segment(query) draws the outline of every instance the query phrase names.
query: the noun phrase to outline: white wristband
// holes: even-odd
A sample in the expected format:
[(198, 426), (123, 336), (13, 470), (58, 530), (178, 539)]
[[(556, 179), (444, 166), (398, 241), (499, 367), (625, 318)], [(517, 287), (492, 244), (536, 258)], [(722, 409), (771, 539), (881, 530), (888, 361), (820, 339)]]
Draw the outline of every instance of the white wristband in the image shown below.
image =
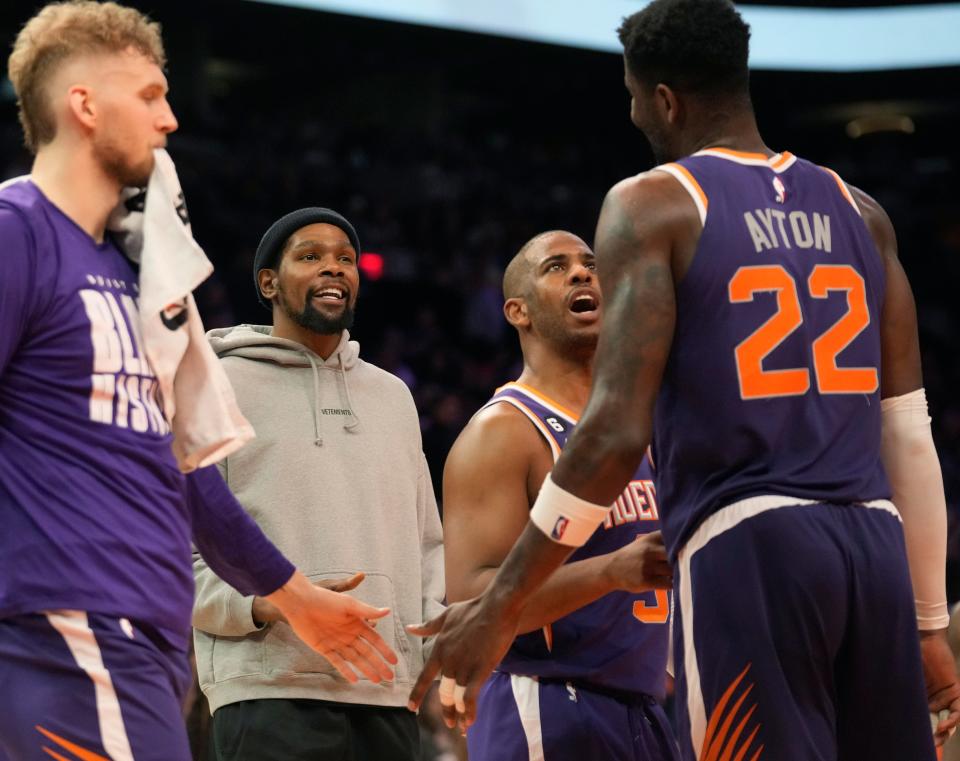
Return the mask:
[(530, 512), (530, 519), (548, 538), (557, 543), (574, 547), (583, 546), (608, 514), (609, 508), (593, 504), (579, 498), (556, 485), (548, 473), (533, 507)]
[(948, 606), (947, 602), (928, 603), (919, 600), (915, 600), (916, 611), (917, 615), (918, 629), (922, 631), (945, 629), (949, 626), (950, 618)]

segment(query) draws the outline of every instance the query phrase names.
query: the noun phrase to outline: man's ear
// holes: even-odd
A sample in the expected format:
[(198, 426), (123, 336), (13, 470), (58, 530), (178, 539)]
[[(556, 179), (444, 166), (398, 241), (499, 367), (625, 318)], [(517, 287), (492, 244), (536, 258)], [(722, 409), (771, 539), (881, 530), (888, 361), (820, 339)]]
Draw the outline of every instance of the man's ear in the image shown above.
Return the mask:
[(684, 109), (682, 103), (675, 90), (666, 85), (661, 83), (656, 86), (655, 91), (655, 100), (660, 111), (665, 121), (672, 125), (678, 125), (684, 117)]
[(83, 85), (75, 85), (69, 88), (67, 95), (66, 109), (74, 120), (88, 130), (92, 130), (97, 124), (97, 109), (89, 88)]
[(265, 268), (258, 271), (257, 275), (259, 288), (264, 298), (270, 300), (277, 294), (278, 288), (278, 275), (277, 271), (270, 268)]
[(524, 300), (518, 297), (514, 297), (506, 300), (503, 307), (503, 312), (508, 322), (516, 328), (524, 328), (530, 325), (530, 319), (528, 313), (527, 306)]

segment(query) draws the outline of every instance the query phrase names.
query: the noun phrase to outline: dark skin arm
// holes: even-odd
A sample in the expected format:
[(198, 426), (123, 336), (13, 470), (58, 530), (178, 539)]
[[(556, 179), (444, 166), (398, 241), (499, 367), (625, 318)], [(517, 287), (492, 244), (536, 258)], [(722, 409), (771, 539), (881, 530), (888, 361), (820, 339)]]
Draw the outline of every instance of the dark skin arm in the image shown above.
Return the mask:
[[(881, 398), (900, 396), (921, 388), (923, 384), (915, 302), (907, 277), (899, 260), (895, 231), (884, 209), (867, 194), (855, 188), (851, 188), (869, 230), (884, 263), (887, 283), (881, 322)], [(920, 631), (920, 641), (929, 710), (936, 714), (946, 709), (950, 713), (935, 729), (935, 740), (939, 746), (949, 737), (949, 732), (960, 724), (960, 691), (954, 659), (948, 643), (946, 629)], [(903, 520), (905, 534), (913, 528), (907, 514)]]
[[(595, 504), (610, 505), (624, 489), (649, 444), (652, 429), (653, 405), (670, 349), (675, 318), (674, 278), (692, 254), (699, 231), (699, 220), (690, 197), (670, 176), (653, 172), (620, 183), (608, 193), (599, 220), (595, 244), (598, 272), (606, 294), (604, 319), (595, 360), (594, 383), (586, 410), (552, 473), (556, 483), (569, 492)], [(562, 564), (573, 549), (554, 542), (529, 522), (485, 593), (479, 597), (452, 605), (444, 614), (425, 625), (409, 629), (422, 636), (439, 633), (434, 649), (411, 694), (411, 708), (416, 708), (438, 672), (466, 687), (463, 710), (458, 712), (462, 728), (473, 722), (479, 688), (502, 658), (518, 630), (521, 611), (550, 574)]]

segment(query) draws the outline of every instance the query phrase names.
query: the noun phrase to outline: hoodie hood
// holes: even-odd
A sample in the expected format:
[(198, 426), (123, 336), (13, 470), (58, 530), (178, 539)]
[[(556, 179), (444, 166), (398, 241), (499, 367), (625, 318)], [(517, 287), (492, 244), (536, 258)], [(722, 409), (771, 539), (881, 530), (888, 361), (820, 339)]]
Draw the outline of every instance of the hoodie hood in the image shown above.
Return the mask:
[(270, 326), (244, 324), (234, 327), (210, 330), (206, 335), (214, 351), (220, 359), (235, 357), (256, 361), (270, 362), (292, 368), (307, 367), (312, 368), (314, 396), (313, 402), (315, 446), (323, 446), (323, 436), (321, 387), (326, 383), (321, 374), (334, 373), (334, 381), (340, 401), (350, 413), (343, 423), (343, 429), (357, 433), (360, 422), (351, 398), (347, 373), (356, 366), (359, 360), (359, 343), (350, 339), (349, 332), (345, 329), (336, 348), (328, 358), (324, 359), (306, 347), (294, 341), (272, 336)]

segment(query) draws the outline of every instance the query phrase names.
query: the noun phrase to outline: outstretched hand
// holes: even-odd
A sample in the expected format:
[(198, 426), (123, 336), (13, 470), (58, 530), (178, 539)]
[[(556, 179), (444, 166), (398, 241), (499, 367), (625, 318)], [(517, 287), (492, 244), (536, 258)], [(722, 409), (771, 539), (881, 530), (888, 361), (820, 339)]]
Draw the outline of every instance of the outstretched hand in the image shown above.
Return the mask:
[[(377, 632), (371, 622), (388, 614), (390, 609), (373, 607), (340, 593), (312, 584), (298, 571), (280, 590), (265, 598), (279, 609), (283, 617), (302, 641), (322, 655), (352, 684), (359, 680), (356, 669), (373, 682), (393, 680), (393, 672), (388, 664), (397, 664), (397, 656)], [(355, 576), (341, 583), (355, 586), (362, 581)]]
[(948, 643), (945, 630), (920, 632), (920, 643), (925, 683), (926, 683), (929, 709), (934, 718), (934, 738), (937, 746), (943, 745), (960, 723), (960, 688), (954, 658)]
[(451, 728), (458, 724), (463, 732), (474, 722), (479, 689), (505, 655), (516, 635), (519, 621), (518, 616), (510, 616), (489, 601), (487, 594), (473, 599), (452, 604), (439, 616), (423, 624), (406, 627), (410, 633), (423, 637), (438, 635), (431, 653), (410, 695), (408, 707), (414, 711), (418, 710), (425, 695), (435, 678), (441, 676), (440, 695), (444, 723)]

